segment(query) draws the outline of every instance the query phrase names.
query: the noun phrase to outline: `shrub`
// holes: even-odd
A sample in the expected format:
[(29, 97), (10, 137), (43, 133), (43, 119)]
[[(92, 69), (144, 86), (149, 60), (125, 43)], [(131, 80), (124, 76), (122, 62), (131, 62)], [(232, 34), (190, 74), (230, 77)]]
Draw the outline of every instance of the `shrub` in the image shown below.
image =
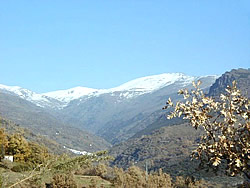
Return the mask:
[(53, 186), (51, 187), (56, 188), (77, 188), (77, 185), (74, 179), (72, 174), (70, 173), (68, 174), (58, 174), (54, 175), (52, 183)]
[(23, 172), (27, 171), (32, 170), (32, 166), (30, 164), (24, 163), (18, 163), (10, 169), (15, 172)]
[(0, 172), (0, 188), (3, 187), (3, 179), (4, 181), (2, 174)]
[(2, 160), (0, 163), (0, 168), (9, 169), (10, 169), (14, 166), (13, 162), (12, 162), (8, 160)]
[(102, 164), (97, 164), (99, 165), (95, 166), (94, 171), (94, 175), (103, 177), (107, 172), (107, 168), (106, 165), (101, 163)]
[(158, 173), (159, 174), (150, 174), (147, 179), (148, 179), (147, 184), (148, 185), (153, 188), (162, 188), (166, 187), (171, 188), (172, 186), (171, 178), (170, 175), (162, 172), (162, 169), (160, 169)]

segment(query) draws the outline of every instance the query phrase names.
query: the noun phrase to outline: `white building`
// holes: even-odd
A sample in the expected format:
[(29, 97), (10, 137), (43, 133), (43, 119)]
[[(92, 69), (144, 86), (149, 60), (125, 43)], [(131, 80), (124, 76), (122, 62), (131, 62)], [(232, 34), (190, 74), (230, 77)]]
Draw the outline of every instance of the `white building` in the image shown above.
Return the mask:
[(12, 155), (5, 155), (4, 158), (4, 160), (8, 160), (12, 162), (14, 161), (14, 159)]

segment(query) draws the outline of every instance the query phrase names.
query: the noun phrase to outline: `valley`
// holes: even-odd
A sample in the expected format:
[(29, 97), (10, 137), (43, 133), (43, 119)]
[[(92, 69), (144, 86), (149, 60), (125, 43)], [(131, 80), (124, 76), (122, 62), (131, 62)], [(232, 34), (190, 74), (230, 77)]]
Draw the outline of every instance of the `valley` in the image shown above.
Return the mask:
[[(217, 98), (219, 93), (223, 93), (227, 85), (236, 80), (241, 91), (249, 97), (249, 87), (250, 69), (235, 69), (220, 76), (210, 76), (194, 77), (185, 75), (181, 73), (168, 73), (140, 78), (131, 81), (115, 88), (107, 89), (96, 89), (80, 87), (40, 94), (15, 86), (10, 86), (0, 85), (0, 107), (1, 125), (9, 134), (18, 132), (24, 136), (27, 140), (37, 142), (47, 147), (50, 152), (56, 154), (68, 153), (68, 155), (83, 154), (92, 155), (90, 154), (102, 150), (108, 150), (110, 155), (115, 159), (109, 165), (127, 169), (134, 165), (138, 166), (143, 170), (147, 164), (147, 170), (152, 173), (161, 169), (173, 177), (184, 176), (194, 177), (196, 179), (204, 179), (211, 182), (218, 177), (218, 174), (204, 169), (199, 170), (199, 161), (190, 161), (190, 154), (196, 147), (201, 135), (205, 133), (201, 128), (195, 131), (187, 122), (179, 118), (169, 120), (165, 117), (168, 112), (162, 109), (170, 96), (174, 103), (182, 99), (177, 93), (181, 88), (193, 89), (192, 82), (197, 82), (199, 79), (202, 83), (201, 88), (207, 95)], [(235, 182), (243, 182), (242, 178), (238, 177), (229, 179), (221, 173), (222, 180), (219, 182), (226, 185), (228, 181)]]

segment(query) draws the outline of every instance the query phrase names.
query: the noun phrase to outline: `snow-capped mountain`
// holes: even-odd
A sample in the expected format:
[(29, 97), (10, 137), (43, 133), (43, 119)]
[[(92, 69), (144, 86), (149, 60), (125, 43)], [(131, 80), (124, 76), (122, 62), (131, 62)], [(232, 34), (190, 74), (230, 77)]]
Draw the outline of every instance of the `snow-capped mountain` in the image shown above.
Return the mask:
[[(177, 84), (181, 87), (185, 87), (185, 86), (190, 84), (194, 81), (204, 77), (198, 77), (190, 76), (180, 73), (166, 73), (162, 74), (144, 77), (133, 80), (116, 87), (108, 89), (96, 89), (84, 87), (77, 87), (65, 90), (61, 90), (45, 93), (39, 94), (34, 92), (27, 89), (22, 88), (18, 86), (10, 86), (0, 85), (0, 90), (9, 93), (16, 95), (28, 101), (33, 103), (39, 107), (57, 109), (61, 109), (65, 107), (72, 101), (78, 99), (84, 98), (85, 100), (90, 98), (99, 96), (103, 94), (109, 94), (113, 96), (119, 97), (119, 100), (124, 100), (134, 98), (141, 95), (154, 92), (169, 85), (173, 84)], [(214, 79), (218, 76), (212, 76)]]
[(193, 81), (199, 77), (190, 76), (180, 73), (164, 73), (164, 74), (149, 76), (136, 79), (123, 84), (117, 87), (116, 87), (109, 89), (95, 89), (83, 87), (77, 87), (66, 90), (61, 90), (52, 92), (44, 93), (42, 94), (47, 96), (58, 100), (66, 104), (73, 100), (78, 99), (82, 97), (91, 97), (109, 93), (113, 95), (117, 94), (119, 91), (119, 96), (122, 98), (131, 98), (144, 94), (153, 92), (167, 86), (176, 82), (181, 82), (182, 86), (184, 87), (189, 84)]
[(136, 79), (114, 88), (103, 90), (99, 90), (69, 102), (67, 106), (61, 110), (63, 120), (68, 123), (73, 122), (77, 126), (84, 128), (97, 134), (114, 143), (132, 136), (137, 132), (148, 126), (159, 118), (160, 114), (165, 113), (161, 110), (164, 105), (166, 100), (170, 97), (175, 100), (181, 100), (181, 99), (177, 92), (184, 87), (189, 89), (193, 88), (192, 81), (202, 80), (202, 84), (201, 87), (207, 91), (210, 86), (216, 81), (217, 76), (207, 76), (197, 77), (189, 76), (179, 73), (174, 73), (170, 74), (163, 74), (145, 77)]
[(0, 90), (3, 92), (14, 95), (19, 96), (19, 97), (35, 104), (40, 107), (60, 108), (62, 104), (60, 101), (56, 100), (53, 98), (48, 97), (48, 96), (36, 93), (27, 89), (22, 88), (18, 86), (8, 86), (0, 84)]
[(189, 83), (193, 81), (195, 77), (185, 75), (181, 73), (167, 73), (163, 74), (144, 77), (133, 80), (114, 88), (108, 90), (112, 92), (117, 91), (135, 91), (144, 93), (148, 93), (159, 89), (178, 81), (183, 81), (183, 84)]
[(45, 111), (47, 113), (52, 113), (53, 116), (59, 119), (66, 124), (73, 125), (79, 128), (93, 132), (113, 143), (119, 142), (132, 136), (148, 126), (158, 119), (163, 112), (161, 110), (168, 97), (178, 100), (177, 92), (184, 87), (191, 89), (192, 87), (192, 82), (200, 79), (203, 83), (202, 88), (207, 90), (215, 81), (218, 76), (204, 76), (200, 77), (190, 76), (180, 73), (166, 73), (162, 74), (144, 77), (132, 80), (117, 87), (106, 89), (97, 89), (82, 87), (77, 87), (66, 90), (61, 90), (47, 93), (39, 94), (23, 88), (15, 86), (8, 86), (0, 85), (0, 94), (4, 92), (13, 95), (18, 96), (42, 108), (41, 111)]

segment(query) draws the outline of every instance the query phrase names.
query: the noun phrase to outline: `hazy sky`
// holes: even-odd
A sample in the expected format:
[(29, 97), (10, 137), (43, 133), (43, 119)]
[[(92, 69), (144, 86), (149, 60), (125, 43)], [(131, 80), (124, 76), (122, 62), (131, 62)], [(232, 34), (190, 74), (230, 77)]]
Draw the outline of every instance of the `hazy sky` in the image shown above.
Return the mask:
[(16, 0), (0, 0), (0, 64), (1, 70), (0, 83), (7, 85), (17, 85), (38, 92), (44, 92), (61, 89), (66, 89), (77, 86), (82, 86), (94, 88), (110, 88), (139, 77), (169, 72), (181, 72), (191, 75), (221, 74), (233, 68), (250, 68), (250, 0), (244, 0), (174, 0), (170, 1), (164, 0), (80, 0), (38, 0), (34, 1)]

